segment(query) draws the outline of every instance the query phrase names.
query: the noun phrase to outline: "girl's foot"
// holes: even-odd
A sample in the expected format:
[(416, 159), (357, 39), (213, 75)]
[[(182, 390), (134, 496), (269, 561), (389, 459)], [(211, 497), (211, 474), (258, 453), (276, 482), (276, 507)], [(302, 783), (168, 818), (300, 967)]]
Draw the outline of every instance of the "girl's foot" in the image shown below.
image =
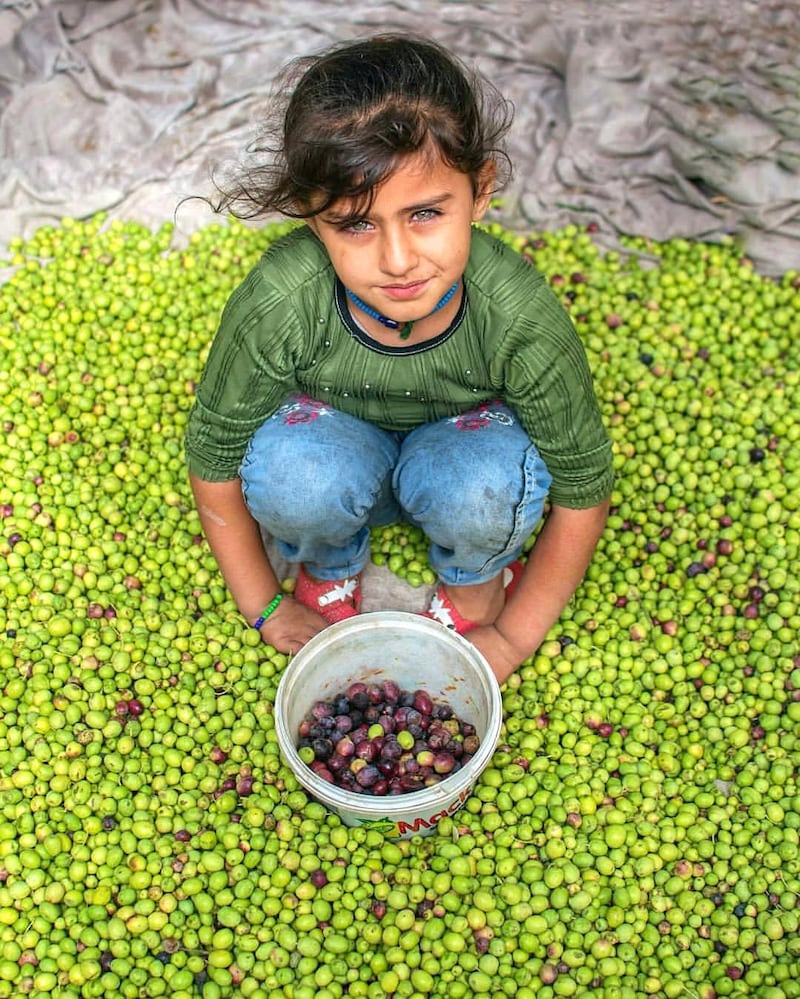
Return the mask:
[[(482, 626), (481, 622), (476, 622), (465, 617), (458, 611), (447, 593), (444, 584), (440, 584), (432, 597), (427, 610), (423, 616), (436, 620), (451, 630), (462, 635), (478, 627)], [(515, 561), (505, 568), (501, 575), (503, 590), (503, 603), (511, 596), (522, 574), (524, 567), (521, 562)], [(467, 587), (458, 589), (473, 589)]]
[(299, 568), (294, 593), (295, 600), (318, 613), (330, 624), (355, 616), (359, 613), (361, 602), (360, 574), (339, 580), (320, 580), (309, 575), (302, 564)]

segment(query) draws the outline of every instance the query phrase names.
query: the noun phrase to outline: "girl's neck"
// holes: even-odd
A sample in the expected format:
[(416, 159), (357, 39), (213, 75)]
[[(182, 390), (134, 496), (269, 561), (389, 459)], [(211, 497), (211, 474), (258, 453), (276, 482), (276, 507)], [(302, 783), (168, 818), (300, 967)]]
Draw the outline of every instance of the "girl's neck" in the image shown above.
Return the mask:
[(462, 283), (459, 278), (448, 290), (431, 312), (417, 320), (404, 323), (393, 319), (374, 310), (349, 289), (345, 288), (351, 313), (353, 305), (366, 318), (366, 322), (361, 322), (360, 317), (356, 317), (374, 338), (387, 345), (401, 346), (411, 340), (418, 342), (433, 338), (446, 329), (456, 315), (460, 304)]

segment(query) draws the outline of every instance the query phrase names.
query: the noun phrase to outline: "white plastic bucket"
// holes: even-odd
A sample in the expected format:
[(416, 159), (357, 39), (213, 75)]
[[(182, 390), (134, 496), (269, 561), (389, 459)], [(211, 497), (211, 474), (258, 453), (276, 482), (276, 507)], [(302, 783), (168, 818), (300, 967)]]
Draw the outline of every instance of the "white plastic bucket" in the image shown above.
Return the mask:
[[(278, 688), (275, 705), (276, 732), (281, 751), (300, 784), (312, 796), (338, 814), (348, 826), (370, 825), (391, 838), (406, 838), (432, 831), (441, 818), (455, 813), (469, 797), (475, 782), (494, 754), (502, 725), (502, 702), (498, 684), (485, 658), (470, 642), (434, 621), (407, 612), (381, 611), (364, 614), (331, 626), (308, 642), (286, 667)], [(404, 690), (425, 689), (436, 702), (449, 704), (460, 719), (474, 725), (481, 742), (478, 750), (465, 766), (432, 787), (394, 796), (360, 795), (339, 788), (318, 777), (300, 758), (296, 747), (299, 725), (316, 701), (330, 699), (356, 681), (377, 682), (392, 679)]]

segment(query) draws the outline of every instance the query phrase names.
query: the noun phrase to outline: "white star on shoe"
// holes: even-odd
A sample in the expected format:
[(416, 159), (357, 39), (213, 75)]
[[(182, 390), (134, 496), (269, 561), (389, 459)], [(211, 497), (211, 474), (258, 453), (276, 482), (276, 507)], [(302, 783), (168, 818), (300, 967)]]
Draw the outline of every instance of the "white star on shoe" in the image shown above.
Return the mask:
[(448, 628), (454, 628), (455, 624), (449, 608), (437, 592), (432, 596), (428, 610), (429, 615)]
[(349, 600), (353, 597), (358, 586), (358, 578), (347, 578), (333, 586), (330, 590), (320, 596), (318, 602), (320, 606), (325, 606), (338, 601), (345, 602)]

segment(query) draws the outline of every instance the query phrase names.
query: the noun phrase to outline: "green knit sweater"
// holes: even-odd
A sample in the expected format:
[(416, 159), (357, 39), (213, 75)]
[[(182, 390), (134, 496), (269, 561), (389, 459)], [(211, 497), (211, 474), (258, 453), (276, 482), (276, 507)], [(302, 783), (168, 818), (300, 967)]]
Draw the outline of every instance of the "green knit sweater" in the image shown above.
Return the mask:
[(610, 442), (602, 422), (583, 346), (568, 316), (542, 275), (510, 247), (480, 229), (474, 228), (461, 309), (447, 330), (426, 343), (387, 347), (370, 338), (350, 316), (344, 291), (318, 238), (304, 225), (270, 246), (226, 304), (189, 419), (186, 446), (189, 469), (208, 482), (235, 479), (251, 436), (291, 393), (303, 393), (388, 430), (406, 432), (419, 425), (470, 410), (482, 402), (501, 399), (514, 409), (551, 471), (551, 502), (576, 509), (594, 505), (608, 496), (613, 482)]

